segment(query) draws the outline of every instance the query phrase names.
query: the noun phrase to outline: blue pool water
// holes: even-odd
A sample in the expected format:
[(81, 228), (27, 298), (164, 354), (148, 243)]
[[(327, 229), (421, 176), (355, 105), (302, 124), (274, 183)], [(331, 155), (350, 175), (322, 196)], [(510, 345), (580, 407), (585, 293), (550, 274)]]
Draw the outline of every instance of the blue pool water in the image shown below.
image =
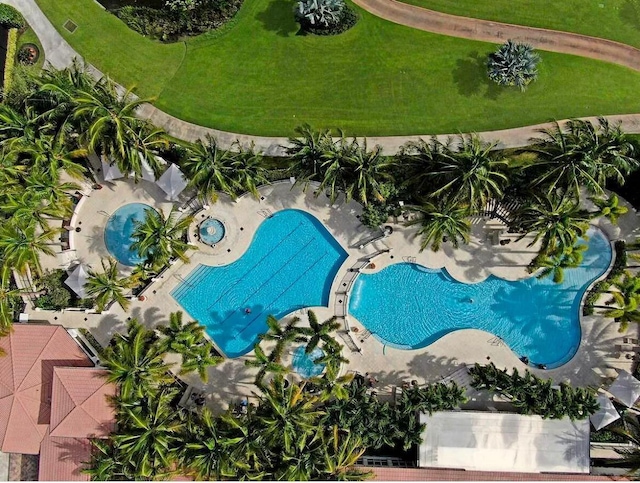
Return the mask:
[(128, 266), (134, 266), (144, 261), (136, 252), (131, 250), (130, 248), (134, 241), (131, 237), (135, 229), (136, 222), (142, 222), (145, 218), (145, 210), (154, 208), (148, 205), (140, 203), (131, 203), (118, 208), (108, 220), (105, 228), (104, 239), (107, 250), (121, 263)]
[(550, 277), (538, 280), (534, 277), (514, 282), (491, 276), (481, 283), (467, 284), (456, 281), (444, 270), (432, 270), (416, 264), (403, 263), (392, 265), (375, 274), (359, 275), (354, 285), (350, 299), (349, 310), (373, 335), (387, 345), (405, 349), (413, 349), (425, 347), (450, 332), (461, 329), (479, 329), (498, 337), (520, 357), (525, 356), (534, 364), (545, 364), (549, 368), (558, 367), (572, 358), (578, 348), (581, 336), (579, 307), (583, 295), (591, 283), (606, 271), (612, 258), (611, 245), (601, 232), (590, 228), (588, 246), (581, 268), (565, 270), (565, 279), (562, 284), (555, 284)]
[(198, 265), (170, 295), (196, 320), (203, 325), (218, 347), (229, 357), (237, 357), (245, 354), (251, 350), (259, 334), (267, 331), (266, 316), (271, 314), (279, 319), (294, 310), (304, 307), (328, 305), (330, 287), (337, 271), (348, 255), (321, 223), (310, 214), (296, 210), (285, 210), (276, 213), (260, 225), (249, 248), (241, 258), (228, 265), (217, 267)]
[(299, 346), (293, 353), (292, 366), (293, 370), (305, 378), (309, 378), (320, 375), (325, 370), (325, 364), (315, 364), (315, 360), (324, 356), (324, 352), (318, 346), (308, 354), (305, 353), (305, 346)]
[(225, 234), (225, 228), (222, 222), (216, 219), (212, 218), (208, 218), (200, 224), (199, 231), (200, 237), (203, 242), (212, 245), (217, 243), (221, 241)]

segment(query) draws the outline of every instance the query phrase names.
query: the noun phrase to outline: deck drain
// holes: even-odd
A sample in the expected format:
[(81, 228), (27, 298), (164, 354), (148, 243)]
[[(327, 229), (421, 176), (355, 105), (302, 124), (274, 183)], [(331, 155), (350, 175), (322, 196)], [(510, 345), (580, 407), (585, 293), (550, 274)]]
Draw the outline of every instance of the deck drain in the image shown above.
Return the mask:
[(72, 33), (76, 32), (75, 31), (78, 27), (78, 25), (71, 20), (69, 18), (63, 25), (63, 26), (68, 32)]

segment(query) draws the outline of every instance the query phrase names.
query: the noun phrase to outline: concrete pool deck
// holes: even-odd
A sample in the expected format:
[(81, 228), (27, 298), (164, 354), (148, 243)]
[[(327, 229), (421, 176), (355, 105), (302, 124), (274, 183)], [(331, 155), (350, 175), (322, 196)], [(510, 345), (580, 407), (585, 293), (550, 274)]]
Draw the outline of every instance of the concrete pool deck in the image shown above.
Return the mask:
[[(166, 322), (170, 312), (183, 310), (169, 293), (200, 263), (213, 266), (227, 264), (239, 258), (247, 250), (259, 225), (272, 213), (286, 209), (301, 209), (317, 217), (348, 253), (348, 257), (334, 279), (328, 306), (313, 309), (321, 321), (331, 317), (348, 304), (348, 294), (339, 293), (341, 284), (354, 266), (368, 272), (380, 270), (392, 263), (411, 261), (433, 268), (445, 267), (455, 278), (463, 282), (479, 282), (491, 274), (511, 280), (527, 277), (526, 267), (535, 254), (536, 247), (528, 247), (530, 236), (517, 242), (498, 220), (472, 219), (472, 241), (456, 250), (446, 243), (437, 254), (427, 249), (419, 253), (419, 242), (414, 238), (418, 227), (405, 227), (403, 219), (389, 221), (394, 233), (384, 238), (382, 230), (370, 230), (358, 222), (361, 205), (354, 202), (344, 204), (341, 198), (333, 206), (325, 195), (314, 196), (314, 184), (305, 191), (286, 180), (260, 188), (260, 199), (245, 195), (234, 201), (222, 195), (218, 202), (197, 212), (188, 236), (193, 236), (199, 222), (211, 215), (225, 223), (226, 237), (214, 247), (199, 245), (200, 250), (192, 251), (190, 264), (178, 262), (169, 267), (145, 293), (146, 301), (133, 300), (128, 314), (115, 304), (108, 313), (99, 314), (80, 312), (34, 312), (30, 320), (44, 320), (67, 327), (86, 327), (101, 344), (107, 344), (114, 333), (126, 331), (127, 317), (136, 317), (150, 328)], [(463, 330), (451, 333), (425, 348), (408, 351), (386, 347), (372, 336), (368, 336), (363, 326), (351, 316), (347, 317), (353, 339), (362, 352), (352, 352), (345, 347), (345, 355), (350, 361), (344, 370), (372, 374), (378, 378), (380, 390), (390, 390), (408, 380), (436, 381), (456, 370), (462, 364), (494, 362), (499, 367), (525, 369), (514, 353), (492, 334), (476, 330)], [(75, 252), (59, 252), (55, 258), (47, 257), (42, 264), (49, 268), (63, 268), (77, 260), (96, 268), (100, 267), (100, 258), (107, 255), (103, 234), (108, 215), (127, 203), (142, 202), (168, 213), (172, 205), (153, 183), (142, 181), (136, 185), (131, 180), (121, 179), (96, 191), (85, 185), (82, 190), (89, 195), (79, 207), (75, 222), (82, 228), (80, 233), (73, 232)], [(604, 378), (612, 376), (614, 368), (630, 369), (632, 361), (615, 348), (623, 342), (613, 320), (592, 316), (582, 318), (582, 341), (575, 358), (558, 369), (543, 371), (531, 370), (542, 376), (569, 380), (572, 384), (600, 386)], [(209, 369), (209, 381), (204, 385), (195, 374), (182, 377), (190, 384), (207, 393), (208, 404), (215, 409), (221, 409), (256, 390), (253, 381), (257, 370), (244, 365), (245, 356)], [(613, 227), (604, 220), (597, 223), (610, 237), (635, 239), (640, 223), (632, 210), (620, 220), (619, 227)], [(638, 327), (634, 324), (624, 336), (638, 338)], [(306, 321), (305, 309), (293, 313)], [(506, 246), (495, 242), (508, 238), (512, 239)], [(410, 331), (411, 314), (407, 312), (407, 326)], [(372, 255), (373, 269), (367, 268)]]

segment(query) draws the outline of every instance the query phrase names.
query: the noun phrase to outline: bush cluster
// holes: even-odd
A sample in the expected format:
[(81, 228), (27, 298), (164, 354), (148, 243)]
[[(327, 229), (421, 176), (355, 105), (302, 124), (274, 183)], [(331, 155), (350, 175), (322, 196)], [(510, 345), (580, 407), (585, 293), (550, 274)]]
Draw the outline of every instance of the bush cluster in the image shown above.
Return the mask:
[(4, 71), (3, 88), (4, 92), (10, 92), (12, 87), (13, 73), (15, 64), (17, 47), (18, 33), (17, 28), (10, 28), (8, 33), (7, 50)]
[(587, 418), (599, 409), (594, 392), (588, 389), (571, 387), (566, 383), (562, 382), (559, 389), (552, 387), (553, 383), (552, 379), (543, 380), (526, 369), (524, 376), (520, 376), (518, 372), (514, 367), (512, 374), (508, 374), (506, 370), (497, 369), (493, 363), (484, 366), (477, 364), (468, 370), (472, 378), (471, 386), (479, 390), (485, 389), (499, 394), (511, 400), (514, 406), (519, 409), (525, 414), (534, 414), (546, 419), (561, 419), (568, 416), (571, 420), (581, 420)]
[(4, 4), (0, 4), (0, 26), (9, 29), (13, 28), (17, 29), (21, 29), (26, 26), (26, 22), (22, 15), (14, 8), (8, 5)]
[(132, 29), (145, 36), (169, 42), (175, 41), (184, 36), (194, 36), (220, 27), (234, 16), (242, 4), (242, 0), (205, 0), (188, 9), (157, 9), (146, 7), (127, 6), (119, 9), (113, 13)]
[(309, 34), (327, 36), (340, 34), (350, 29), (357, 23), (358, 17), (356, 13), (345, 4), (339, 15), (339, 19), (335, 24), (331, 24), (325, 27), (317, 24), (313, 25), (303, 17), (299, 17), (296, 19), (300, 24), (303, 31)]

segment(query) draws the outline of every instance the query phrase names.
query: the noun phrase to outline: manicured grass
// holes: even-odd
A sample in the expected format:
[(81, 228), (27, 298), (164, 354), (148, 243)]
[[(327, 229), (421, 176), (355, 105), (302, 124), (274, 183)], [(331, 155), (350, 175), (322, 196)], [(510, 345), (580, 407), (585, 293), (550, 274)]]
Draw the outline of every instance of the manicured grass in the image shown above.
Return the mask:
[[(157, 96), (169, 81), (180, 66), (186, 49), (184, 43), (162, 44), (143, 37), (130, 29), (116, 17), (105, 10), (93, 0), (38, 0), (38, 4), (55, 27), (84, 58), (103, 72), (108, 73), (118, 81), (129, 87), (135, 86), (138, 94), (144, 97)], [(69, 19), (79, 26), (72, 34), (63, 28), (64, 23)]]
[[(342, 127), (348, 134), (371, 135), (418, 134), (499, 129), (541, 122), (554, 118), (639, 112), (640, 73), (613, 65), (571, 56), (543, 52), (539, 80), (524, 93), (489, 84), (485, 70), (486, 55), (495, 49), (494, 45), (435, 35), (396, 25), (358, 10), (361, 18), (356, 27), (337, 37), (299, 36), (292, 16), (293, 0), (246, 0), (234, 24), (223, 31), (189, 40), (184, 61), (176, 71), (177, 45), (155, 44), (127, 30), (118, 20), (98, 8), (91, 0), (37, 0), (58, 28), (69, 17), (93, 35), (62, 32), (80, 53), (124, 84), (137, 83), (143, 92), (159, 93), (158, 107), (185, 120), (224, 130), (265, 135), (290, 135), (297, 126), (307, 121), (316, 127)], [(123, 48), (111, 49), (126, 36)]]
[[(399, 0), (407, 3), (451, 14), (544, 28), (573, 32), (614, 40), (640, 48), (640, 3), (635, 0), (496, 0), (487, 1), (467, 0)], [(638, 6), (637, 13), (633, 6), (635, 1)]]

